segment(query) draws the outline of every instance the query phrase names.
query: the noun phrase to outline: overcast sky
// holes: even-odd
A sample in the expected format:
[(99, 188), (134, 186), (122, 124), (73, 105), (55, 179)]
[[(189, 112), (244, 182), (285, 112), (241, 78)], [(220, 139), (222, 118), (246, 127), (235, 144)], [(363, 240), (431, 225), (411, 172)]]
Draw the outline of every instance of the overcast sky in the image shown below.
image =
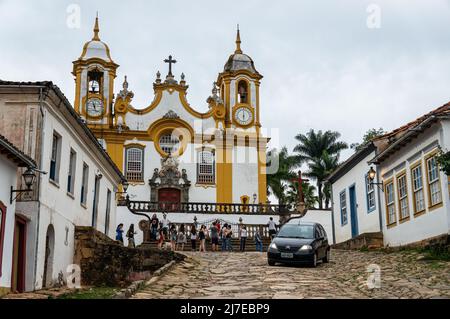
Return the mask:
[[(133, 104), (136, 108), (142, 108), (150, 104), (153, 98), (152, 84), (159, 69), (164, 76), (168, 71), (162, 60), (171, 54), (179, 61), (173, 68), (177, 77), (184, 71), (189, 86), (188, 99), (191, 105), (199, 111), (207, 110), (206, 98), (210, 95), (212, 84), (234, 48), (236, 24), (240, 23), (243, 52), (252, 57), (259, 72), (264, 76), (261, 87), (261, 113), (263, 126), (270, 129), (279, 129), (280, 143), (292, 149), (295, 144), (294, 136), (299, 132), (306, 133), (309, 129), (338, 130), (347, 143), (358, 142), (366, 130), (373, 127), (391, 130), (445, 103), (450, 100), (450, 1), (440, 0), (414, 1), (364, 1), (360, 0), (320, 1), (258, 1), (254, 0), (224, 1), (199, 0), (191, 1), (34, 1), (0, 0), (0, 79), (22, 81), (50, 80), (57, 84), (72, 103), (74, 96), (74, 81), (71, 74), (73, 61), (79, 57), (84, 43), (92, 38), (93, 23), (97, 9), (100, 17), (100, 38), (109, 45), (113, 59), (120, 65), (115, 88), (119, 90), (124, 75), (128, 75), (131, 90), (135, 93)], [(80, 28), (69, 28), (67, 22), (71, 3), (79, 5), (81, 15)], [(370, 4), (376, 4), (380, 9), (380, 28), (368, 28), (367, 21), (374, 11), (367, 11)]]

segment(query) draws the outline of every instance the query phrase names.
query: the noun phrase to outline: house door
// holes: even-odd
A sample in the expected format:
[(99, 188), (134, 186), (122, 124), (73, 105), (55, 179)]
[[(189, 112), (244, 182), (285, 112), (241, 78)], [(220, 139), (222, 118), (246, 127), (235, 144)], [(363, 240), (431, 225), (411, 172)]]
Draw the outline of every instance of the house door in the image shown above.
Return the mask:
[(161, 209), (161, 210), (170, 211), (174, 211), (178, 210), (180, 201), (181, 201), (181, 194), (180, 190), (172, 188), (163, 188), (159, 190), (158, 195), (158, 202)]
[(13, 292), (25, 292), (25, 277), (26, 255), (26, 220), (16, 216), (15, 223), (14, 238), (13, 247), (13, 258), (11, 288)]
[(358, 234), (358, 229), (357, 210), (356, 195), (355, 186), (351, 186), (349, 189), (350, 207), (350, 216), (351, 226), (352, 238), (357, 236)]

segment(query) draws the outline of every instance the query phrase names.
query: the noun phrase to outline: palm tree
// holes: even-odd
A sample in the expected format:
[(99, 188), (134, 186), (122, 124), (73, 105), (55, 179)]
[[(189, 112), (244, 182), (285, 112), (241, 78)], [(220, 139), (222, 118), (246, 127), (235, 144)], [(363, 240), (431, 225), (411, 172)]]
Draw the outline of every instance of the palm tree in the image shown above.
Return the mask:
[[(323, 209), (324, 191), (324, 180), (333, 170), (337, 168), (339, 160), (339, 155), (341, 151), (348, 148), (348, 146), (345, 142), (339, 141), (340, 136), (341, 136), (339, 132), (327, 131), (323, 132), (320, 130), (316, 132), (312, 129), (307, 134), (299, 134), (294, 138), (300, 143), (294, 148), (294, 152), (299, 153), (295, 156), (298, 167), (306, 163), (310, 171), (306, 175), (316, 180), (319, 200), (319, 208)], [(325, 198), (325, 207), (328, 208), (330, 199), (329, 191)]]
[[(312, 185), (306, 182), (302, 182), (302, 188), (305, 204), (307, 209), (314, 208), (319, 201), (317, 195), (315, 195), (316, 188)], [(291, 208), (295, 208), (295, 207), (298, 202), (298, 188), (299, 182), (294, 182), (289, 185), (289, 188), (286, 193), (286, 202)]]
[(305, 135), (301, 134), (296, 135), (295, 138), (299, 143), (294, 149), (294, 152), (300, 153), (296, 157), (299, 166), (304, 163), (313, 162), (317, 159), (321, 157), (325, 150), (330, 156), (338, 155), (343, 150), (347, 149), (348, 147), (347, 143), (338, 141), (341, 135), (339, 132), (327, 131), (323, 133), (320, 129), (317, 133), (312, 129)]
[(325, 184), (325, 178), (331, 174), (339, 165), (338, 157), (337, 155), (333, 156), (330, 155), (324, 150), (322, 156), (314, 161), (308, 164), (309, 170), (305, 175), (315, 179), (317, 183), (319, 207), (321, 210), (323, 207), (323, 203), (325, 200), (325, 209), (328, 209), (331, 197), (329, 186)]
[(273, 194), (278, 200), (280, 204), (286, 203), (286, 195), (287, 183), (295, 177), (295, 173), (293, 172), (293, 168), (296, 163), (295, 158), (287, 153), (289, 152), (286, 147), (282, 147), (279, 152), (275, 149), (270, 150), (267, 154), (267, 167), (275, 168), (275, 172), (268, 172), (267, 177), (268, 195)]

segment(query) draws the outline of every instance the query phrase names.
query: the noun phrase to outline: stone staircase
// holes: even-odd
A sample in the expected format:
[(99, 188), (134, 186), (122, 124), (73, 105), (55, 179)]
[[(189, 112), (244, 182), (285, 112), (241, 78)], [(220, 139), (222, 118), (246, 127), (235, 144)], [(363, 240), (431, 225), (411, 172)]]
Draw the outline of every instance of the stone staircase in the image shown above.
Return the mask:
[[(255, 242), (253, 238), (248, 238), (246, 242), (246, 251), (256, 251)], [(240, 240), (237, 238), (232, 238), (232, 245), (233, 251), (239, 251), (240, 245)], [(143, 246), (151, 248), (158, 248), (157, 241), (150, 241), (150, 242), (143, 244)], [(263, 238), (263, 251), (267, 251), (267, 249), (270, 244), (271, 240), (268, 238)], [(211, 252), (212, 247), (210, 239), (206, 239), (206, 250)], [(189, 239), (184, 247), (184, 251), (191, 251), (191, 243)], [(196, 245), (196, 249), (199, 250), (199, 240), (197, 240)], [(170, 242), (166, 241), (167, 247), (170, 247)], [(221, 249), (221, 242), (219, 242), (219, 252)], [(180, 246), (178, 249), (181, 250)], [(164, 250), (164, 244), (163, 247)]]
[(336, 249), (357, 250), (364, 248), (371, 249), (378, 249), (383, 247), (383, 236), (382, 232), (373, 232), (371, 233), (364, 233), (357, 236), (356, 237), (341, 243), (335, 244), (332, 247)]

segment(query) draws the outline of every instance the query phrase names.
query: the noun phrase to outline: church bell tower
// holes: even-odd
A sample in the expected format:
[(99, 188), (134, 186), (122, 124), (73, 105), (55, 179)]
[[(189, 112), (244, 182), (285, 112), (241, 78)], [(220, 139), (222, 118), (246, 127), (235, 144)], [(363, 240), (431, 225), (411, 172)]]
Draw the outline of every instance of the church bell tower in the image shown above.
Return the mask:
[(76, 86), (74, 106), (75, 110), (89, 124), (111, 124), (112, 119), (111, 112), (114, 94), (113, 91), (117, 68), (120, 67), (112, 60), (108, 45), (101, 41), (99, 35), (99, 20), (97, 15), (95, 21), (93, 38), (85, 44), (81, 55), (77, 60), (73, 62), (73, 71), (72, 73), (75, 77)]

